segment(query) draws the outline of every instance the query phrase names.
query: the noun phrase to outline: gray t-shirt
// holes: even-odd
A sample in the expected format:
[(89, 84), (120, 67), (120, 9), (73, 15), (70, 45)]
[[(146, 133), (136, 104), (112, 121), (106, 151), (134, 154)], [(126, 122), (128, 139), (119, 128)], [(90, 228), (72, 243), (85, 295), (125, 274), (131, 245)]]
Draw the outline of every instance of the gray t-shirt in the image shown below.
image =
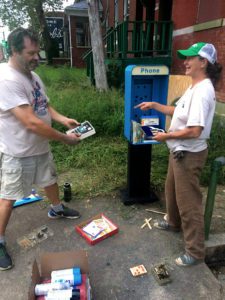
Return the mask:
[(34, 133), (29, 130), (12, 114), (10, 110), (21, 105), (28, 104), (32, 107), (36, 116), (51, 126), (51, 117), (48, 110), (48, 101), (42, 81), (36, 73), (32, 72), (32, 79), (30, 79), (18, 71), (11, 67), (6, 63), (0, 65), (0, 152), (17, 157), (26, 157), (45, 153), (49, 151), (49, 143), (47, 139)]

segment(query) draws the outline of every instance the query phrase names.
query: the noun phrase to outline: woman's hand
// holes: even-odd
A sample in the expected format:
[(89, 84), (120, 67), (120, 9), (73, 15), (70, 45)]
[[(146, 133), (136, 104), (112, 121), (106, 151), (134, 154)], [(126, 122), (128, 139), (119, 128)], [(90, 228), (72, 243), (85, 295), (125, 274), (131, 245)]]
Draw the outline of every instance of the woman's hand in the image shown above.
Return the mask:
[(154, 102), (143, 102), (139, 104), (134, 107), (136, 110), (136, 108), (140, 108), (142, 110), (148, 110), (153, 108), (153, 106)]
[(153, 109), (162, 113), (166, 115), (172, 116), (174, 112), (175, 108), (174, 106), (169, 106), (162, 104), (158, 103), (160, 102), (156, 102), (152, 101), (154, 102), (143, 102), (133, 107), (136, 108), (134, 109), (138, 108), (142, 110), (146, 110)]
[(155, 134), (152, 138), (152, 139), (157, 141), (160, 142), (165, 142), (168, 138), (168, 134), (163, 132), (159, 132)]

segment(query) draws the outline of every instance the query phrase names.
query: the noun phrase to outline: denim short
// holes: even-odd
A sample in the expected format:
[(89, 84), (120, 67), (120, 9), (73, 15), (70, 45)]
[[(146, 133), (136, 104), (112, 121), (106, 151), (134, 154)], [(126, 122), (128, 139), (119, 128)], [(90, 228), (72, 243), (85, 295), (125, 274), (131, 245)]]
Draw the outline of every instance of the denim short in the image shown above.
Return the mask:
[(43, 188), (53, 185), (57, 182), (57, 177), (55, 165), (53, 159), (52, 152), (43, 154), (34, 156), (18, 158), (19, 157), (13, 157), (4, 153), (0, 153), (0, 198), (10, 200), (17, 200), (30, 195), (33, 184)]

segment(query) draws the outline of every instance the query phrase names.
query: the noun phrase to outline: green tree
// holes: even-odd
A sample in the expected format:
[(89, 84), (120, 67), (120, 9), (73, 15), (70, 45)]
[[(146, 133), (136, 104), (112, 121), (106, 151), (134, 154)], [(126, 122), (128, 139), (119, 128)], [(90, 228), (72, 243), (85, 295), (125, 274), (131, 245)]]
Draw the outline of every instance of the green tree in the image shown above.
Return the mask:
[(45, 16), (48, 11), (54, 11), (62, 8), (63, 0), (16, 0), (18, 1), (10, 0), (0, 0), (0, 13), (1, 19), (3, 24), (8, 26), (10, 30), (23, 25), (27, 23), (31, 26), (37, 30), (41, 37), (41, 38), (48, 62), (50, 65), (52, 62), (52, 58), (58, 55), (58, 51), (57, 46), (55, 42), (51, 37), (49, 33), (46, 21)]

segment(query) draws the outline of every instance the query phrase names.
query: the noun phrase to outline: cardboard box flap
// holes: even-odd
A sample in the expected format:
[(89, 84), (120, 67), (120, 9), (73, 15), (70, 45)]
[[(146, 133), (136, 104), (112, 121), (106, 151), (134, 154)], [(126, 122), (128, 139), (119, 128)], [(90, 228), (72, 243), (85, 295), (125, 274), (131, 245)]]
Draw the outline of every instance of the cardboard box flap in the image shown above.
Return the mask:
[(35, 290), (35, 286), (36, 284), (41, 282), (41, 278), (40, 273), (38, 267), (37, 261), (35, 260), (33, 264), (32, 271), (31, 279), (31, 283), (29, 287), (28, 295), (28, 299), (30, 300), (34, 300), (36, 299), (34, 291)]
[(87, 251), (81, 250), (79, 251), (73, 251), (59, 252), (55, 253), (53, 252), (49, 252), (42, 254), (40, 259), (41, 265), (41, 276), (44, 278), (49, 278), (51, 274), (51, 271), (76, 267), (80, 267), (82, 273), (84, 273), (88, 274), (89, 270), (88, 266), (88, 262)]

